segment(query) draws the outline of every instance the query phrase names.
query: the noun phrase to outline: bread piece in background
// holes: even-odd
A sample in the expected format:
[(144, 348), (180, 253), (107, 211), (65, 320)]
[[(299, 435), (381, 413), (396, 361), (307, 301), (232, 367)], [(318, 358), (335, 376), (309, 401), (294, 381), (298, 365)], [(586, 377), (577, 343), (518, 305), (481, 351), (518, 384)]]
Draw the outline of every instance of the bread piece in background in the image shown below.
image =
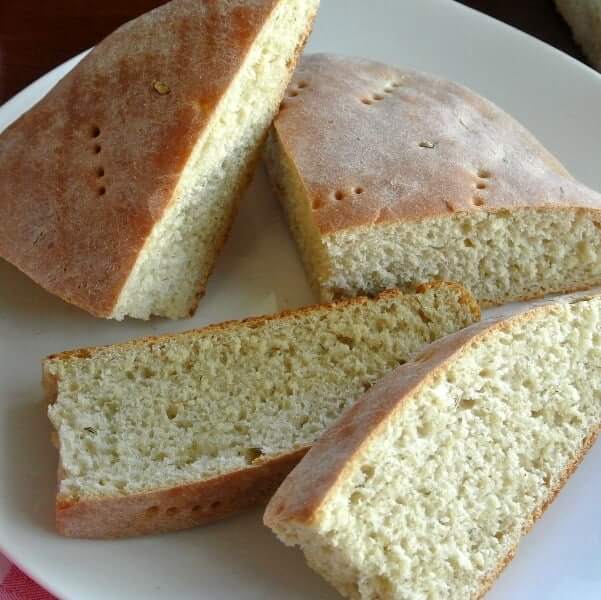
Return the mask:
[(260, 147), (311, 28), (320, 0), (175, 0), (124, 25), (99, 44), (47, 96), (0, 135), (0, 256), (11, 262), (47, 290), (99, 317), (121, 319), (127, 316), (146, 319), (153, 315), (177, 318), (193, 313), (232, 221), (237, 202), (252, 174)]
[(404, 71), (362, 59), (323, 55), (311, 55), (303, 57), (270, 135), (266, 160), (312, 283), (324, 300), (359, 294), (372, 294), (384, 289), (436, 279), (460, 282), (486, 306), (601, 284), (601, 195), (574, 181), (563, 167), (527, 130), (493, 104), (457, 84), (420, 73)]
[(265, 522), (285, 543), (302, 547), (309, 564), (348, 598), (385, 600), (419, 598), (478, 599), (485, 593), (514, 555), (518, 543), (551, 502), (592, 445), (601, 426), (601, 297), (581, 294), (508, 313), (500, 318), (479, 323), (431, 345), (420, 356), (378, 382), (319, 440), (281, 486), (267, 507)]
[(267, 500), (313, 442), (370, 385), (431, 341), (468, 325), (479, 318), (479, 310), (472, 297), (458, 286), (436, 284), (406, 295), (394, 290), (372, 300), (363, 298), (330, 306), (317, 306), (270, 317), (226, 323), (190, 333), (140, 340), (127, 344), (69, 352), (48, 358), (43, 365), (51, 420), (57, 430), (60, 453), (57, 524), (62, 535), (78, 537), (121, 537), (181, 529), (216, 520)]
[(574, 37), (596, 69), (601, 70), (601, 0), (556, 0), (556, 4), (559, 11), (569, 24), (573, 32)]

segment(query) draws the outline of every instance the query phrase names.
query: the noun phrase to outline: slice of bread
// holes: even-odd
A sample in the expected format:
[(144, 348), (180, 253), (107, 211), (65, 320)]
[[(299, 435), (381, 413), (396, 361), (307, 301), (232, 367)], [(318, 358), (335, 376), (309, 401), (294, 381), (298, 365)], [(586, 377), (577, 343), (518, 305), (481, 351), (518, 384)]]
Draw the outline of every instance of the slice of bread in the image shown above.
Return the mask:
[(237, 201), (250, 177), (262, 141), (278, 107), (318, 7), (319, 0), (175, 0), (119, 28), (92, 51), (43, 100), (0, 135), (0, 256), (11, 262), (47, 290), (97, 316), (119, 319), (129, 316), (145, 319), (155, 314), (175, 319), (193, 313), (234, 215)]
[(360, 59), (318, 55), (304, 57), (296, 72), (281, 111), (274, 124), (266, 154), (271, 177), (280, 196), (309, 275), (323, 300), (370, 293), (411, 283), (438, 279), (463, 283), (485, 306), (601, 284), (601, 196), (573, 180), (561, 165), (523, 127), (491, 103), (459, 85), (424, 74), (396, 69)]
[(559, 11), (569, 24), (573, 32), (574, 37), (596, 69), (601, 70), (601, 0), (555, 0), (557, 7)]
[(375, 300), (360, 299), (329, 306), (318, 306), (270, 317), (223, 324), (192, 332), (102, 348), (80, 350), (49, 357), (44, 364), (44, 378), (50, 404), (49, 416), (57, 432), (60, 454), (57, 518), (59, 532), (71, 537), (118, 537), (185, 528), (218, 519), (249, 506), (266, 501), (315, 439), (372, 383), (434, 339), (464, 327), (480, 317), (474, 299), (456, 285), (432, 285), (407, 296), (397, 291), (385, 293)]
[(462, 600), (482, 597), (513, 556), (520, 539), (551, 502), (594, 441), (601, 426), (601, 296), (588, 297), (581, 293), (478, 324), (431, 345), (414, 361), (403, 366), (379, 382), (324, 435), (282, 485), (266, 509), (265, 522), (286, 544), (300, 544), (310, 564), (348, 598), (376, 599), (443, 598)]

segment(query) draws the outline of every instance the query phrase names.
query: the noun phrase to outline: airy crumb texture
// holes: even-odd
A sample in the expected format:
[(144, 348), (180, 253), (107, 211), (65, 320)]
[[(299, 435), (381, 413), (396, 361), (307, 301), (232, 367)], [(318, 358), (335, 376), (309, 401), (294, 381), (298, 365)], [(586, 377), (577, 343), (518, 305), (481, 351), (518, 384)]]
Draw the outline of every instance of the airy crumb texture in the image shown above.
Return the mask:
[[(58, 504), (64, 505), (92, 499), (112, 498), (176, 487), (259, 466), (309, 446), (365, 389), (428, 343), (478, 320), (479, 312), (474, 300), (459, 286), (433, 285), (413, 295), (390, 291), (373, 300), (361, 299), (286, 313), (276, 317), (228, 323), (189, 333), (48, 357), (44, 364), (44, 375), (50, 398), (49, 416), (58, 433), (61, 465)], [(273, 492), (286, 473), (273, 484)], [(193, 504), (202, 505), (202, 496)]]
[(601, 425), (601, 299), (585, 297), (549, 304), (506, 320), (479, 324), (433, 345), (421, 357), (392, 373), (370, 391), (315, 446), (281, 487), (267, 509), (266, 521), (286, 543), (301, 545), (310, 564), (346, 597), (372, 600), (446, 598), (461, 600), (481, 597), (511, 558), (520, 539), (553, 498), (592, 443)]
[(564, 169), (526, 129), (494, 105), (457, 84), (420, 73), (396, 69), (361, 59), (323, 55), (306, 55), (301, 61), (270, 135), (265, 155), (272, 181), (277, 190), (311, 282), (324, 301), (439, 279), (461, 283), (485, 306), (590, 287), (601, 283), (601, 195), (574, 181)]
[(128, 316), (146, 319), (153, 315), (175, 318), (187, 316), (195, 308), (198, 298), (203, 292), (218, 252), (230, 227), (238, 199), (247, 181), (258, 154), (258, 149), (273, 118), (292, 73), (291, 68), (308, 34), (320, 0), (284, 0), (279, 3), (252, 47), (238, 75), (219, 104), (209, 125), (193, 150), (174, 195), (175, 200), (150, 235), (121, 294), (113, 316), (118, 319)]
[(331, 269), (324, 283), (326, 298), (343, 295), (372, 294), (391, 287), (432, 280), (458, 281), (468, 288), (485, 307), (515, 300), (533, 298), (549, 293), (592, 287), (601, 281), (601, 238), (599, 226), (590, 212), (566, 210), (523, 210), (467, 213), (412, 223), (402, 223), (363, 230), (351, 230), (335, 234), (323, 240), (326, 251), (331, 258)]
[(560, 12), (569, 24), (576, 40), (590, 60), (592, 65), (601, 71), (601, 0), (556, 0), (556, 4)]

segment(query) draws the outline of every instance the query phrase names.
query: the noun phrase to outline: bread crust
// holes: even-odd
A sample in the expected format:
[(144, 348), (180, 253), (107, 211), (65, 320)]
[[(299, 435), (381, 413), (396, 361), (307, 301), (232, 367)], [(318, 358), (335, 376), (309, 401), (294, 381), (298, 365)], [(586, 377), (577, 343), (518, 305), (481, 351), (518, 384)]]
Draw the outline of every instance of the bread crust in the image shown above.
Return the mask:
[[(276, 457), (260, 458), (246, 468), (210, 479), (150, 492), (101, 498), (75, 498), (58, 495), (56, 505), (56, 521), (59, 532), (70, 537), (108, 538), (123, 537), (178, 530), (215, 521), (254, 505), (265, 503), (309, 448), (304, 447)], [(305, 315), (374, 302), (366, 298), (355, 298), (327, 305), (316, 305), (291, 311), (284, 311), (277, 315), (251, 318), (240, 321), (231, 321), (180, 334), (152, 337), (110, 346), (77, 349), (50, 356), (43, 362), (43, 381), (47, 402), (52, 405), (57, 399), (59, 381), (51, 369), (54, 362), (91, 359), (97, 354), (115, 349), (122, 352), (145, 345), (161, 344), (183, 336), (204, 335), (241, 327), (259, 328), (274, 320), (292, 319)], [(460, 303), (464, 304), (475, 320), (480, 317), (479, 307), (471, 295), (459, 285), (437, 282), (417, 287), (412, 295), (420, 295), (447, 289), (457, 294)], [(377, 299), (398, 298), (407, 295), (399, 290), (390, 290), (379, 295)], [(63, 474), (59, 468), (59, 481)]]
[(422, 220), (484, 210), (492, 213), (525, 209), (556, 210), (560, 209), (589, 210), (594, 221), (601, 222), (601, 195), (574, 180), (560, 163), (525, 128), (495, 105), (460, 85), (421, 73), (400, 70), (363, 59), (318, 54), (304, 56), (291, 83), (284, 107), (274, 122), (274, 137), (299, 174), (305, 186), (315, 225), (323, 237), (346, 230)]
[(362, 305), (380, 299), (424, 294), (432, 290), (444, 288), (455, 290), (459, 297), (459, 302), (466, 305), (476, 321), (481, 317), (480, 307), (471, 294), (458, 283), (436, 281), (415, 286), (412, 291), (395, 289), (387, 290), (379, 294), (375, 298), (361, 297), (340, 300), (325, 304), (316, 304), (292, 310), (285, 310), (272, 315), (250, 317), (240, 320), (232, 320), (180, 333), (157, 336), (147, 336), (123, 343), (88, 347), (65, 351), (47, 356), (43, 362), (43, 380), (47, 401), (52, 402), (56, 395), (56, 386), (49, 368), (53, 361), (58, 361), (93, 358), (95, 354), (111, 349), (126, 350), (149, 344), (158, 344), (186, 336), (193, 337), (200, 335), (208, 335), (213, 333), (243, 326), (253, 328), (258, 328), (269, 322), (276, 320), (291, 319), (313, 313), (356, 305)]
[(266, 503), (289, 472), (303, 457), (308, 448), (302, 448), (294, 451), (212, 479), (151, 492), (111, 498), (75, 500), (56, 500), (56, 525), (59, 533), (68, 537), (100, 539), (113, 539), (181, 530), (207, 524), (235, 514), (248, 508)]
[[(363, 449), (376, 437), (390, 419), (403, 409), (420, 390), (431, 382), (458, 356), (496, 331), (504, 329), (517, 322), (530, 320), (540, 315), (556, 310), (561, 303), (583, 301), (596, 296), (589, 293), (579, 293), (552, 300), (544, 300), (532, 303), (527, 307), (508, 307), (497, 317), (479, 322), (432, 344), (413, 361), (401, 366), (374, 386), (360, 399), (323, 435), (286, 479), (268, 504), (264, 517), (264, 524), (276, 531), (281, 523), (290, 522), (310, 527), (319, 521), (321, 508), (335, 492), (337, 486), (342, 483)], [(564, 470), (555, 486), (550, 490), (543, 504), (534, 510), (522, 532), (527, 533), (557, 495), (569, 477), (575, 470), (598, 436), (601, 424), (588, 433), (575, 459)], [(481, 598), (515, 555), (515, 546), (507, 554), (492, 573), (483, 578), (479, 591), (473, 598)]]
[(171, 204), (184, 166), (233, 78), (237, 74), (257, 36), (280, 0), (203, 0), (174, 0), (122, 26), (98, 45), (45, 98), (0, 134), (0, 254), (47, 290), (97, 316), (110, 317), (120, 293), (151, 230)]

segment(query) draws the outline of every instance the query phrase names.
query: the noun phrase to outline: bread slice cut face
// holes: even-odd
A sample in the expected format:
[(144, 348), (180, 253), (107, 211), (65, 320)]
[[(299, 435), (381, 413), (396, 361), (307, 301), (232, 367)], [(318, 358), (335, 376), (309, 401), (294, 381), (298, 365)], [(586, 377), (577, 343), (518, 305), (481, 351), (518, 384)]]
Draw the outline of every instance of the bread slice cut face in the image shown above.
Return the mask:
[(64, 353), (49, 358), (43, 363), (50, 417), (56, 431), (60, 453), (57, 522), (60, 533), (72, 537), (119, 537), (179, 529), (212, 521), (266, 500), (318, 436), (370, 385), (435, 339), (469, 325), (480, 316), (473, 298), (457, 285), (433, 285), (408, 295), (393, 291), (371, 300), (362, 298), (329, 306), (318, 306), (276, 316), (222, 324), (184, 334), (140, 340), (126, 344)]
[(279, 104), (318, 9), (319, 0), (175, 0), (124, 25), (99, 44), (48, 95), (0, 135), (0, 256), (12, 263), (47, 290), (97, 316), (121, 319), (127, 316), (146, 319), (153, 315), (179, 319), (194, 311), (233, 218), (238, 199), (251, 176), (259, 148)]
[(376, 293), (383, 289), (436, 279), (459, 282), (470, 290), (483, 305), (491, 305), (601, 284), (601, 195), (576, 182), (557, 161), (525, 128), (490, 102), (460, 85), (421, 73), (405, 71), (361, 59), (323, 55), (304, 56), (270, 134), (267, 163), (310, 278), (323, 299)]
[(265, 521), (285, 543), (302, 546), (309, 564), (348, 598), (385, 600), (423, 598), (480, 599), (513, 556), (520, 541), (563, 486), (594, 441), (601, 427), (601, 297), (581, 293), (480, 323), (432, 344), (419, 356), (386, 377), (353, 405), (313, 448), (282, 485), (266, 509)]

